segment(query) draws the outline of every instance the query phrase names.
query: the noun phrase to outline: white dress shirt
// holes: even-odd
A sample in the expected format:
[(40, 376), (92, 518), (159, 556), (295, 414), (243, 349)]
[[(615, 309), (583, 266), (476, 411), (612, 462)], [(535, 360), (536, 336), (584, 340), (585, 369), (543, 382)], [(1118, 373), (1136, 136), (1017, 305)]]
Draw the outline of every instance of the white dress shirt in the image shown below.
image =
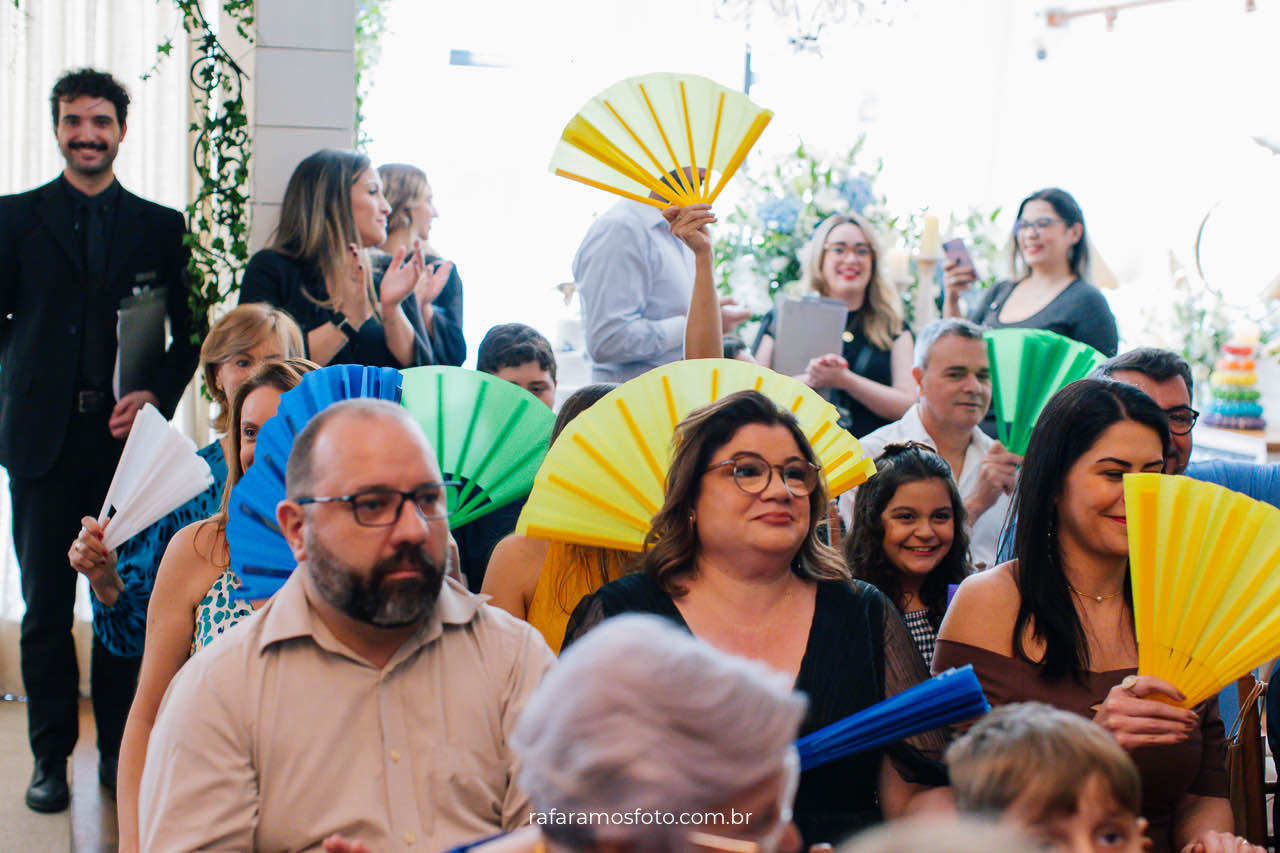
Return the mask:
[[(1010, 506), (1010, 497), (1002, 493), (987, 511), (976, 519), (969, 519), (970, 557), (975, 566), (991, 567), (995, 563), (1001, 529)], [(925, 428), (920, 415), (920, 403), (915, 403), (899, 420), (880, 428), (859, 440), (867, 456), (875, 460), (888, 444), (916, 441), (936, 449), (936, 443)], [(982, 460), (994, 440), (974, 426), (957, 481), (958, 489), (963, 499), (967, 499), (976, 487)], [(851, 524), (855, 490), (851, 490), (840, 497), (838, 505), (847, 527)]]
[(592, 382), (622, 382), (682, 357), (685, 322), (692, 291), (695, 267), (692, 250), (671, 233), (667, 222), (658, 208), (624, 199), (600, 216), (590, 227), (573, 261), (573, 273), (580, 295), (586, 351), (593, 361)]

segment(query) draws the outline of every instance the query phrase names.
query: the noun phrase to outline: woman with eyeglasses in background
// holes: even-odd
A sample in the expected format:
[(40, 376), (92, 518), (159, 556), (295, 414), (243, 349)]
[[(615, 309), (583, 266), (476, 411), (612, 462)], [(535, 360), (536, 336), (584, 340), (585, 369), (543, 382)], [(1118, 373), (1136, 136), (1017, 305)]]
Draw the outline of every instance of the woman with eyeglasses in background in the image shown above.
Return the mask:
[[(824, 543), (817, 526), (825, 516), (827, 492), (814, 451), (792, 415), (758, 392), (741, 390), (692, 413), (677, 426), (664, 504), (653, 518), (638, 571), (606, 584), (578, 603), (564, 635), (567, 648), (600, 622), (627, 611), (659, 615), (721, 650), (759, 661), (787, 675), (811, 700), (800, 734), (815, 731), (927, 679), (926, 667), (895, 605), (872, 586), (852, 579), (840, 555)], [(946, 784), (936, 760), (946, 740), (941, 732), (931, 732), (889, 747), (845, 758), (801, 773), (793, 816), (807, 844), (838, 842), (865, 826), (929, 806), (932, 785)]]
[[(1101, 292), (1087, 281), (1089, 274), (1089, 253), (1086, 228), (1081, 209), (1075, 199), (1061, 188), (1046, 188), (1032, 194), (1020, 203), (1013, 233), (1012, 267), (1015, 278), (1000, 282), (982, 294), (966, 318), (990, 328), (1027, 328), (1048, 330), (1091, 346), (1111, 358), (1118, 351), (1118, 332), (1114, 314)], [(944, 264), (944, 317), (966, 317), (960, 300), (977, 278), (975, 269), (951, 260)]]
[[(803, 376), (799, 377), (814, 389), (832, 389), (830, 399), (840, 413), (840, 425), (859, 438), (902, 417), (916, 400), (916, 387), (911, 374), (914, 341), (910, 330), (903, 321), (900, 296), (879, 270), (877, 239), (870, 223), (857, 214), (834, 214), (819, 224), (808, 247), (804, 268), (807, 286), (818, 295), (844, 301), (848, 311), (841, 352), (825, 354), (811, 360)], [(774, 311), (764, 317), (753, 348), (756, 362), (772, 368), (776, 333)]]

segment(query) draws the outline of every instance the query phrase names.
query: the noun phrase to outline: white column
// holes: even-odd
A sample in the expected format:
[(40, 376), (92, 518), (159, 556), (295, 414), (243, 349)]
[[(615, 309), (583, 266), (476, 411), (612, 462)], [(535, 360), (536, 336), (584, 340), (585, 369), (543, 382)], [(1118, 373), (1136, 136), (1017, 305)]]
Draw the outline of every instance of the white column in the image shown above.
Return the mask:
[(253, 147), (251, 163), (251, 216), (250, 251), (264, 247), (277, 222), (280, 203), (290, 174), (299, 161), (320, 148), (352, 148), (355, 95), (354, 69), (355, 0), (257, 0), (255, 14), (256, 41), (250, 45), (236, 38), (232, 27), (223, 24), (224, 43), (248, 76), (245, 91)]

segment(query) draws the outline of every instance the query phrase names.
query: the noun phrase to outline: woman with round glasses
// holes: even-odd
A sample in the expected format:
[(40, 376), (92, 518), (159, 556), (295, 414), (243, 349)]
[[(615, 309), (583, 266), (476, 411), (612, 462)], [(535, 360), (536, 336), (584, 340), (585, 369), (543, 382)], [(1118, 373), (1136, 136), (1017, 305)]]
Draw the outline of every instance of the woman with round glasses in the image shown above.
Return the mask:
[[(1087, 344), (1111, 358), (1118, 350), (1118, 333), (1115, 317), (1102, 293), (1089, 282), (1089, 250), (1083, 213), (1074, 198), (1063, 189), (1049, 188), (1035, 192), (1021, 202), (1014, 227), (1011, 264), (1015, 278), (1000, 282), (981, 295), (976, 306), (968, 314), (968, 319), (990, 328), (1021, 328), (1044, 329)], [(977, 278), (974, 268), (950, 261), (944, 265), (944, 317), (965, 317), (960, 299)]]
[[(687, 416), (677, 427), (663, 506), (654, 517), (639, 571), (605, 585), (577, 605), (566, 632), (566, 647), (603, 620), (627, 611), (657, 614), (724, 651), (758, 660), (785, 674), (812, 700), (800, 734), (818, 729), (928, 678), (924, 664), (895, 606), (872, 587), (852, 580), (838, 554), (823, 542), (816, 528), (825, 515), (827, 494), (815, 454), (793, 416), (756, 391), (737, 392)], [(837, 841), (867, 825), (901, 814), (931, 785), (943, 783), (936, 760), (946, 743), (940, 733), (930, 733), (907, 743), (837, 761), (802, 773), (795, 805), (795, 820), (808, 844)]]
[[(860, 437), (900, 418), (917, 399), (912, 373), (913, 336), (902, 319), (899, 295), (881, 273), (874, 228), (858, 214), (836, 214), (821, 222), (808, 246), (804, 269), (808, 288), (821, 296), (842, 300), (848, 309), (841, 353), (827, 353), (811, 360), (801, 379), (815, 389), (831, 389), (831, 400), (840, 412), (840, 426)], [(774, 311), (764, 317), (754, 347), (757, 362), (772, 367), (776, 333)]]

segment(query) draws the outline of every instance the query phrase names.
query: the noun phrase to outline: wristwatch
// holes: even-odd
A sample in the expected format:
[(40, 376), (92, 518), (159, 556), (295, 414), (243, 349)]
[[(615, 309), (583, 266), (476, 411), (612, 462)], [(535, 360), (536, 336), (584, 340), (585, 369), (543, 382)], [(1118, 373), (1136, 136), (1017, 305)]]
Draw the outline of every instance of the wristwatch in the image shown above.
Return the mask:
[(329, 322), (346, 336), (348, 339), (353, 340), (357, 337), (357, 330), (347, 319), (341, 312), (334, 312)]

